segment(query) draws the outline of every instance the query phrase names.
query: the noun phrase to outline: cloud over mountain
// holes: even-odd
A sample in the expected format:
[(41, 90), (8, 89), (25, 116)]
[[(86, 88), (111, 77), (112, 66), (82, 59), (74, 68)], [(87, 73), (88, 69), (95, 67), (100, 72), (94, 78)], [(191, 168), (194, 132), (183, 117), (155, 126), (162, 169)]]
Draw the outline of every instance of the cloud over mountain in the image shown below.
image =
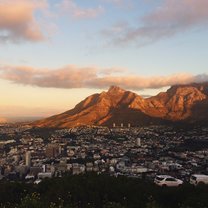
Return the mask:
[(64, 88), (68, 89), (73, 88), (107, 88), (111, 85), (118, 85), (125, 88), (139, 90), (148, 88), (153, 89), (174, 85), (179, 84), (185, 84), (195, 82), (203, 82), (208, 81), (208, 75), (206, 74), (194, 75), (185, 73), (177, 74), (166, 76), (157, 76), (147, 77), (135, 75), (129, 75), (124, 69), (117, 67), (112, 68), (108, 68), (90, 67), (81, 67), (74, 65), (69, 65), (61, 68), (55, 69), (50, 69), (44, 68), (40, 69), (26, 66), (20, 66), (0, 65), (0, 78), (2, 79), (11, 81), (18, 84), (29, 85), (41, 87), (52, 88)]

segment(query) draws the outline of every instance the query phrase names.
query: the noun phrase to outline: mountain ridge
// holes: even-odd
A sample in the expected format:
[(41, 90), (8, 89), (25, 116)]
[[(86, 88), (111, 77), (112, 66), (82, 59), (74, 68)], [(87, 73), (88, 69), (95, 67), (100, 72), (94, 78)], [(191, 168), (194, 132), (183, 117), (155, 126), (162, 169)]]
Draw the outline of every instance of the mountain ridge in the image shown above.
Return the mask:
[(117, 86), (111, 86), (107, 92), (103, 91), (103, 92), (94, 94), (89, 96), (79, 103), (72, 109), (63, 113), (32, 123), (33, 126), (40, 127), (68, 128), (83, 125), (95, 125), (112, 126), (114, 122), (115, 124), (125, 123), (125, 124), (129, 123), (133, 126), (152, 124), (159, 124), (167, 122), (176, 122), (181, 121), (189, 123), (200, 121), (208, 120), (208, 82), (204, 83), (197, 83), (182, 85), (176, 85), (169, 88), (166, 92), (162, 92), (155, 96), (144, 98), (131, 91), (127, 91)]

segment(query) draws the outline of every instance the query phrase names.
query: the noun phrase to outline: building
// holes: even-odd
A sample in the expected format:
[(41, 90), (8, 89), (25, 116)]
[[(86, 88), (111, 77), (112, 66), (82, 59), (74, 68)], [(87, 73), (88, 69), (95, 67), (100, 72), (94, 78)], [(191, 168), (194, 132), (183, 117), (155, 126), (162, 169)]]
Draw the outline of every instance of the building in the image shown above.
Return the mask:
[(136, 146), (140, 147), (141, 145), (141, 139), (140, 138), (136, 138)]
[(29, 151), (27, 152), (26, 153), (25, 158), (26, 166), (30, 167), (31, 165), (31, 152)]

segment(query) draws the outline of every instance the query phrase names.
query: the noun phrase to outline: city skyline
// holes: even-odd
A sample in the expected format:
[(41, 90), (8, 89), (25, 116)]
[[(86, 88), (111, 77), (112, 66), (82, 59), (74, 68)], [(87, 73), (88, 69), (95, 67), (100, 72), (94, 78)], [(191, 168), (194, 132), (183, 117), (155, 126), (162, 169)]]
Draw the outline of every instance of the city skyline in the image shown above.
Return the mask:
[(47, 116), (58, 113), (71, 108), (88, 95), (106, 90), (112, 85), (117, 85), (143, 95), (154, 95), (174, 84), (179, 84), (208, 81), (207, 67), (208, 69), (207, 57), (208, 13), (207, 9), (208, 5), (207, 0), (160, 0), (156, 2), (151, 0), (141, 0), (137, 1), (125, 0), (88, 0), (84, 1), (78, 0), (63, 0), (57, 1), (37, 0), (1, 0), (0, 5), (0, 44), (1, 48), (0, 65), (0, 86), (2, 97), (0, 105), (0, 117), (23, 116)]

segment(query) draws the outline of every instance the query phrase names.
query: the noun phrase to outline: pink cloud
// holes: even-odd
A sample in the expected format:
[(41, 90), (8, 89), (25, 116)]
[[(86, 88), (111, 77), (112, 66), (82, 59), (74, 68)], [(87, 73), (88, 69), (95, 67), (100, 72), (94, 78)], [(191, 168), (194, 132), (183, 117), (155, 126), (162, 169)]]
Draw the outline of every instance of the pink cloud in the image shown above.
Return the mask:
[(40, 1), (32, 0), (3, 0), (1, 1), (0, 2), (0, 41), (5, 42), (10, 41), (14, 42), (18, 42), (24, 40), (35, 42), (44, 40), (45, 38), (43, 32), (42, 32), (39, 24), (35, 18), (35, 12), (39, 10), (39, 11), (45, 9), (47, 6), (47, 2), (44, 0), (38, 0)]
[(123, 69), (117, 68), (109, 68), (105, 69), (96, 67), (79, 67), (74, 65), (70, 65), (57, 69), (38, 69), (26, 66), (10, 66), (0, 65), (0, 78), (10, 81), (17, 84), (29, 85), (48, 88), (63, 88), (67, 89), (74, 88), (107, 88), (112, 85), (117, 85), (127, 89), (141, 90), (142, 89), (154, 89), (173, 85), (180, 84), (186, 84), (196, 82), (204, 82), (208, 81), (208, 74), (195, 75), (184, 73), (167, 76), (158, 76), (146, 77), (135, 75), (128, 75), (125, 70), (126, 75), (123, 73)]

